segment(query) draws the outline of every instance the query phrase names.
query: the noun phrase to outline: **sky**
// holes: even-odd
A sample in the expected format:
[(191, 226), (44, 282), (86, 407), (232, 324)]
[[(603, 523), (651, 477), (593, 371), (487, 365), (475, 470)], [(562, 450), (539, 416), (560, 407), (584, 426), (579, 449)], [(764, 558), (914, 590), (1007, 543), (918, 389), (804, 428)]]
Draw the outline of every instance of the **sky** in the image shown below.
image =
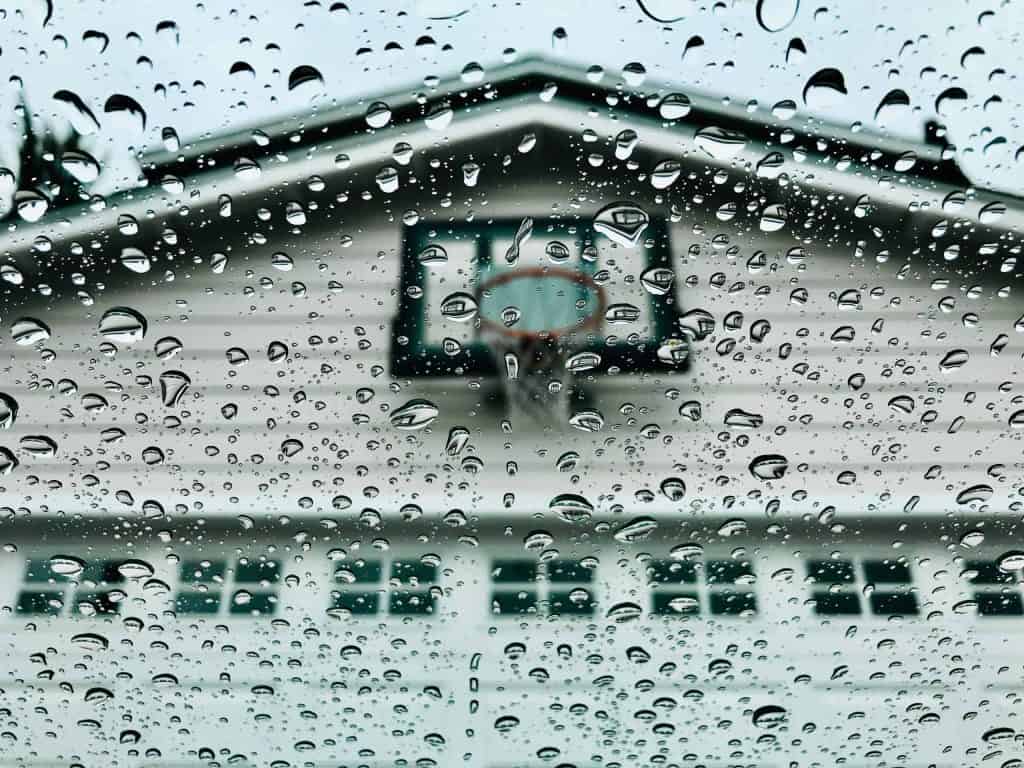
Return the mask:
[[(34, 114), (59, 126), (71, 118), (80, 130), (88, 130), (91, 149), (105, 169), (98, 191), (133, 185), (138, 172), (131, 153), (160, 146), (164, 129), (172, 128), (183, 141), (268, 124), (278, 117), (368, 100), (381, 93), (422, 90), (425, 76), (454, 76), (472, 62), (494, 71), (509, 55), (541, 55), (586, 67), (598, 65), (620, 81), (628, 64), (641, 63), (649, 80), (726, 96), (739, 105), (754, 102), (766, 116), (774, 103), (790, 98), (806, 113), (848, 126), (860, 123), (867, 130), (919, 138), (923, 121), (935, 114), (937, 97), (951, 88), (962, 88), (967, 98), (944, 101), (941, 118), (958, 148), (958, 162), (978, 185), (1024, 194), (1024, 132), (1019, 121), (1024, 93), (1019, 76), (1024, 9), (1009, 0), (898, 2), (835, 0), (619, 0), (492, 0), (412, 0), (396, 2), (275, 0), (187, 2), (71, 0), (19, 0), (0, 9), (0, 71), (7, 73), (4, 113), (12, 131), (21, 125), (14, 108), (23, 93)], [(846, 93), (805, 88), (816, 73), (831, 68), (840, 72)], [(910, 105), (875, 112), (883, 98), (896, 88), (906, 93)], [(321, 77), (289, 89), (293, 71), (311, 66)], [(10, 166), (16, 146), (13, 135), (4, 143), (0, 158)], [(71, 106), (71, 93), (91, 112), (96, 122)], [(104, 107), (130, 104), (133, 99), (140, 111)], [(800, 38), (805, 55), (790, 43)], [(416, 45), (425, 36), (435, 43)]]

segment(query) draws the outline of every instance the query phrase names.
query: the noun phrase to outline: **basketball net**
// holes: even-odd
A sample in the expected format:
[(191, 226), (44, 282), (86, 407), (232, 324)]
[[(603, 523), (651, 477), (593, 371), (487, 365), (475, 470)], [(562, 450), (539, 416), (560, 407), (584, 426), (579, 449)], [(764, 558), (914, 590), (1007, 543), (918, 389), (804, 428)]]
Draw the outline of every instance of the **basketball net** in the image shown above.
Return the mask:
[[(567, 358), (584, 343), (588, 332), (599, 330), (606, 307), (604, 291), (588, 274), (560, 267), (525, 267), (500, 273), (482, 283), (477, 290), (478, 301), (488, 292), (514, 286), (509, 296), (515, 297), (520, 315), (529, 319), (532, 330), (521, 329), (516, 322), (508, 323), (480, 316), (480, 337), (493, 354), (510, 417), (520, 415), (546, 426), (564, 426), (569, 421), (571, 401), (575, 388), (572, 374), (566, 367)], [(575, 307), (581, 291), (591, 295), (593, 300), (585, 313)], [(542, 286), (556, 286), (552, 291), (536, 290), (539, 281)]]
[(554, 426), (567, 423), (570, 413), (570, 398), (572, 390), (572, 378), (565, 365), (568, 354), (558, 337), (539, 337), (519, 338), (486, 331), (481, 334), (494, 355), (509, 417), (514, 423), (523, 417), (541, 424)]

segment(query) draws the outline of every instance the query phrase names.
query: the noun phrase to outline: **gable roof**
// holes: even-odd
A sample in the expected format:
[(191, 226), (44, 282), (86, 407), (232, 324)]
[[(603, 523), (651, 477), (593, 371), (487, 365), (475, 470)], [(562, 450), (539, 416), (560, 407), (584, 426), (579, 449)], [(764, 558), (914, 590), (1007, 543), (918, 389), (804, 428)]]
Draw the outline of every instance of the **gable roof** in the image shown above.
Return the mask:
[[(911, 152), (918, 156), (913, 175), (958, 186), (971, 185), (958, 166), (947, 143), (939, 137), (937, 123), (926, 122), (920, 143), (829, 123), (797, 113), (787, 121), (774, 118), (763, 105), (752, 111), (709, 93), (666, 83), (645, 83), (643, 88), (632, 88), (607, 75), (592, 79), (588, 73), (541, 58), (529, 58), (497, 69), (478, 83), (468, 84), (458, 78), (441, 81), (434, 87), (381, 95), (359, 103), (287, 119), (274, 124), (194, 142), (180, 152), (157, 151), (143, 158), (143, 173), (152, 184), (169, 175), (185, 176), (230, 165), (239, 157), (290, 155), (317, 145), (345, 143), (361, 135), (393, 135), (429, 130), (424, 119), (439, 110), (451, 109), (457, 120), (487, 107), (500, 108), (507, 118), (526, 112), (543, 125), (574, 131), (579, 120), (572, 112), (584, 113), (595, 108), (617, 115), (625, 128), (627, 121), (639, 120), (686, 136), (685, 128), (713, 126), (742, 134), (750, 140), (766, 145), (778, 142), (780, 132), (786, 128), (795, 134), (789, 144), (802, 145), (810, 155), (848, 155), (853, 162), (865, 162), (890, 171), (898, 159)], [(684, 94), (692, 107), (685, 117), (667, 122), (658, 115), (658, 104), (665, 95)], [(387, 125), (377, 130), (367, 127), (366, 110), (374, 102), (384, 103), (392, 114)], [(252, 130), (260, 130), (264, 144), (255, 146)], [(541, 100), (540, 93), (553, 91), (550, 99)]]

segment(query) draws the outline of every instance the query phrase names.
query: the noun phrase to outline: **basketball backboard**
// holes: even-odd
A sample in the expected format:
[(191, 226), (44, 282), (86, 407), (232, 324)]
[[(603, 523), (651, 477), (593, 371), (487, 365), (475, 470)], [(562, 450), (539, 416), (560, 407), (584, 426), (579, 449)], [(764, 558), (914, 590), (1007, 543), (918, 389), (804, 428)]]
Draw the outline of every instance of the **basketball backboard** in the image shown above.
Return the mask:
[[(499, 320), (524, 332), (580, 326), (572, 332), (574, 352), (591, 352), (587, 373), (609, 374), (680, 370), (685, 367), (685, 352), (669, 356), (664, 347), (666, 340), (682, 341), (676, 322), (679, 312), (668, 231), (664, 220), (651, 219), (634, 247), (623, 246), (595, 230), (591, 220), (534, 219), (463, 222), (422, 222), (408, 228), (404, 237), (398, 313), (393, 324), (391, 356), (392, 375), (410, 377), (495, 376), (500, 369), (482, 331), (482, 320)], [(595, 294), (586, 287), (593, 281), (603, 293), (603, 309), (595, 327), (584, 330), (581, 325), (599, 309)], [(496, 279), (519, 273), (552, 278), (528, 281)], [(557, 279), (570, 273), (581, 275), (578, 281)], [(483, 282), (494, 286), (481, 292)]]

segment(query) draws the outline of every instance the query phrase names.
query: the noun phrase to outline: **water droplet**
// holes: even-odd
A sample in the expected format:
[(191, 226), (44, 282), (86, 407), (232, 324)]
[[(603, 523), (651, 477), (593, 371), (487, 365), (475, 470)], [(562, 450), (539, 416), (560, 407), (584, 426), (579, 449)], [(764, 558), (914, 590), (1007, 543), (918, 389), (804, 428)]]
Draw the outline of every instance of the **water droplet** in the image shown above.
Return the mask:
[(86, 152), (79, 150), (68, 150), (61, 155), (61, 165), (63, 169), (79, 182), (85, 184), (90, 184), (98, 178), (100, 173), (100, 165), (96, 159)]
[(463, 174), (463, 182), (465, 186), (471, 188), (476, 186), (478, 181), (481, 168), (479, 164), (471, 161), (467, 161), (461, 166)]
[(764, 319), (758, 319), (752, 323), (749, 332), (750, 340), (755, 343), (762, 343), (770, 332), (772, 327), (768, 320)]
[(159, 377), (159, 381), (162, 401), (165, 406), (171, 408), (176, 407), (186, 391), (191, 385), (191, 379), (183, 372), (176, 370), (172, 370), (161, 373)]
[(803, 101), (810, 107), (814, 109), (828, 108), (836, 104), (847, 92), (844, 77), (840, 70), (833, 68), (825, 68), (816, 72), (807, 82), (803, 91)]
[(91, 110), (77, 94), (67, 90), (58, 90), (53, 94), (53, 98), (62, 108), (63, 112), (76, 132), (84, 136), (92, 134), (100, 129), (100, 124)]
[(723, 522), (716, 532), (720, 536), (724, 538), (739, 536), (746, 534), (748, 530), (748, 525), (746, 521), (739, 518), (735, 518)]
[(107, 100), (104, 107), (104, 113), (129, 117), (132, 128), (140, 133), (145, 131), (147, 116), (145, 111), (139, 103), (133, 98), (124, 94), (113, 94)]
[(183, 347), (182, 343), (177, 337), (167, 336), (157, 340), (154, 345), (154, 352), (160, 360), (165, 360), (170, 359), (180, 352)]
[(878, 105), (875, 112), (874, 117), (875, 122), (883, 126), (888, 121), (897, 119), (904, 115), (909, 113), (910, 100), (908, 94), (901, 89), (892, 89), (881, 100)]
[(702, 341), (714, 332), (716, 324), (713, 315), (705, 309), (694, 309), (686, 312), (680, 316), (677, 322), (683, 334), (694, 341)]
[(519, 718), (513, 715), (504, 715), (499, 717), (495, 720), (494, 727), (498, 732), (506, 733), (519, 726), (520, 722)]
[(147, 255), (137, 248), (131, 247), (124, 247), (121, 252), (120, 261), (123, 266), (129, 270), (138, 274), (143, 274), (148, 272), (151, 267), (151, 263)]
[(113, 692), (103, 687), (94, 687), (88, 689), (84, 695), (84, 701), (91, 704), (99, 704), (115, 698)]
[(752, 460), (749, 466), (750, 473), (756, 478), (762, 480), (774, 480), (781, 479), (785, 474), (789, 466), (788, 461), (784, 456), (776, 454), (765, 454), (759, 456)]
[(440, 312), (445, 318), (458, 322), (469, 322), (477, 316), (478, 306), (476, 299), (470, 294), (463, 292), (455, 292), (446, 297), (440, 304)]
[(663, 480), (660, 485), (660, 491), (666, 498), (673, 502), (677, 502), (682, 501), (686, 493), (686, 487), (684, 481), (680, 478), (674, 477), (670, 477)]
[(689, 400), (680, 405), (678, 409), (679, 415), (685, 419), (692, 422), (699, 422), (702, 416), (702, 407), (699, 401), (693, 400)]
[(391, 109), (386, 103), (379, 101), (374, 101), (367, 109), (365, 115), (366, 122), (371, 128), (378, 129), (382, 128), (390, 122), (392, 115)]
[(36, 318), (25, 317), (14, 321), (11, 327), (11, 334), (14, 342), (19, 345), (23, 346), (27, 346), (48, 340), (51, 335), (49, 327), (44, 323)]
[(621, 324), (627, 324), (635, 322), (640, 318), (641, 312), (640, 308), (632, 304), (626, 303), (618, 303), (609, 305), (605, 313), (605, 321), (612, 325)]
[(295, 91), (301, 89), (303, 93), (308, 93), (310, 97), (322, 91), (324, 86), (324, 81), (320, 72), (315, 68), (309, 65), (301, 65), (294, 68), (289, 75), (288, 82), (288, 91)]
[(615, 530), (613, 535), (615, 539), (620, 542), (629, 544), (638, 542), (645, 539), (658, 528), (657, 521), (650, 517), (638, 517), (624, 524)]
[(558, 241), (550, 241), (545, 248), (545, 253), (552, 262), (558, 264), (562, 264), (569, 260), (571, 254), (566, 246), (562, 243)]
[(1011, 550), (1000, 555), (997, 559), (997, 565), (1000, 570), (1008, 573), (1024, 571), (1024, 551)]
[(653, 170), (650, 176), (650, 180), (653, 188), (657, 190), (663, 190), (672, 186), (678, 179), (681, 174), (682, 169), (682, 165), (679, 161), (673, 160), (663, 160), (658, 163)]
[(525, 217), (521, 222), (514, 237), (513, 242), (506, 251), (505, 258), (506, 263), (511, 265), (517, 263), (520, 255), (520, 250), (524, 243), (529, 239), (532, 234), (533, 226), (533, 219), (529, 217)]
[(640, 277), (641, 284), (651, 295), (662, 296), (667, 295), (671, 290), (675, 277), (674, 271), (670, 268), (659, 266), (655, 266), (649, 268), (642, 273)]
[(704, 553), (704, 548), (699, 544), (691, 542), (676, 545), (671, 549), (669, 554), (672, 559), (685, 561), (701, 559)]
[(295, 201), (288, 201), (285, 207), (285, 218), (288, 223), (293, 226), (302, 226), (306, 224), (307, 220), (306, 214), (301, 204)]
[(979, 210), (978, 217), (979, 222), (983, 224), (993, 224), (999, 221), (1005, 215), (1007, 208), (1004, 202), (996, 201), (985, 205)]
[(51, 571), (55, 574), (66, 576), (75, 576), (81, 574), (85, 567), (85, 562), (81, 559), (77, 557), (69, 555), (55, 555), (50, 558), (49, 563)]
[(764, 705), (754, 710), (752, 718), (752, 722), (756, 727), (764, 729), (777, 729), (781, 727), (786, 723), (787, 717), (787, 710), (781, 706), (775, 705)]
[(153, 566), (148, 562), (138, 559), (128, 559), (120, 563), (117, 567), (118, 573), (130, 580), (137, 580), (153, 576), (154, 572)]
[(969, 353), (963, 349), (954, 349), (947, 353), (943, 358), (939, 364), (940, 370), (945, 373), (959, 369), (967, 363), (969, 358)]
[(14, 425), (17, 420), (19, 406), (16, 400), (8, 394), (0, 392), (0, 429), (9, 429)]
[(81, 650), (92, 653), (107, 650), (109, 646), (109, 640), (105, 637), (96, 633), (87, 632), (73, 635), (70, 642)]
[(962, 547), (969, 548), (973, 548), (981, 545), (985, 539), (985, 535), (983, 531), (975, 530), (964, 532), (959, 542)]
[(99, 332), (106, 339), (116, 343), (131, 344), (143, 339), (147, 331), (147, 321), (140, 313), (130, 307), (115, 307), (108, 310), (102, 315), (99, 326)]
[(663, 98), (658, 106), (659, 114), (663, 119), (672, 121), (680, 119), (688, 115), (691, 110), (691, 101), (687, 96), (681, 93), (670, 93)]
[(934, 106), (935, 113), (941, 117), (948, 117), (954, 109), (962, 109), (968, 98), (968, 94), (963, 88), (957, 87), (950, 87), (941, 92), (936, 99)]
[(428, 400), (418, 398), (409, 401), (391, 413), (390, 419), (391, 425), (397, 429), (409, 431), (423, 429), (433, 422), (439, 416), (439, 410), (436, 405)]
[(24, 275), (15, 265), (9, 264), (0, 265), (0, 278), (12, 285), (22, 285), (24, 281)]
[(956, 502), (961, 505), (980, 504), (984, 503), (990, 500), (994, 493), (992, 486), (985, 484), (977, 484), (964, 489), (957, 495)]
[(454, 114), (453, 108), (446, 104), (438, 104), (429, 111), (425, 117), (424, 121), (429, 130), (442, 131), (446, 129), (452, 121)]
[(672, 24), (683, 20), (686, 16), (680, 15), (678, 16), (674, 13), (680, 9), (677, 0), (637, 0), (637, 4), (639, 8), (647, 17), (656, 22), (662, 24)]
[(745, 135), (739, 132), (713, 126), (709, 126), (699, 130), (694, 137), (694, 145), (712, 158), (723, 160), (730, 159), (736, 156), (746, 147), (747, 139)]
[(787, 225), (788, 213), (786, 207), (781, 204), (771, 204), (766, 206), (761, 213), (759, 224), (761, 231), (768, 232), (775, 232), (780, 230)]
[(733, 408), (727, 412), (724, 419), (724, 423), (728, 426), (741, 429), (758, 429), (763, 425), (764, 419), (763, 415), (746, 411), (739, 408)]
[(54, 456), (57, 452), (57, 443), (50, 437), (43, 435), (26, 435), (21, 438), (19, 442), (19, 447), (26, 453), (32, 456), (44, 458)]
[(19, 190), (15, 196), (15, 209), (19, 217), (30, 224), (39, 221), (45, 214), (49, 207), (49, 201), (47, 197), (37, 190)]
[(642, 609), (637, 603), (625, 601), (617, 603), (611, 606), (606, 614), (606, 618), (615, 623), (625, 623), (639, 619), (642, 614)]
[(779, 32), (789, 26), (796, 17), (799, 7), (799, 0), (758, 0), (756, 10), (757, 21), (764, 30), (771, 33)]
[(11, 451), (5, 447), (0, 446), (0, 476), (4, 476), (9, 474), (18, 467), (19, 463), (18, 461)]
[(588, 351), (584, 351), (575, 354), (568, 358), (566, 362), (566, 370), (574, 374), (596, 369), (601, 365), (602, 359), (599, 353)]
[(689, 358), (689, 345), (685, 340), (676, 338), (670, 338), (662, 341), (658, 347), (656, 353), (658, 361), (666, 365), (679, 366), (686, 362)]
[(614, 242), (628, 248), (636, 247), (649, 222), (649, 217), (643, 209), (631, 203), (619, 202), (605, 206), (595, 216), (593, 224), (595, 230), (604, 235)]
[(448, 262), (448, 255), (443, 246), (436, 244), (426, 246), (418, 255), (417, 258), (420, 263), (426, 265), (442, 265)]
[(470, 439), (470, 431), (466, 428), (461, 426), (451, 427), (449, 432), (445, 447), (446, 454), (453, 457), (459, 455)]
[(905, 395), (898, 395), (891, 398), (888, 402), (889, 407), (898, 412), (906, 414), (911, 414), (915, 407), (915, 401), (911, 396)]
[(620, 160), (625, 160), (630, 157), (638, 142), (638, 134), (633, 129), (625, 129), (616, 135), (615, 144), (615, 157)]
[(572, 414), (569, 419), (569, 424), (575, 428), (585, 432), (596, 432), (602, 429), (605, 422), (603, 415), (598, 410), (586, 408), (578, 411)]
[(1012, 741), (1016, 735), (1014, 728), (1005, 727), (995, 727), (988, 730), (982, 734), (982, 740), (987, 743), (993, 743), (998, 744)]
[(553, 512), (564, 521), (571, 523), (585, 523), (592, 517), (594, 509), (593, 504), (582, 495), (568, 493), (556, 495), (549, 503), (549, 510)]

